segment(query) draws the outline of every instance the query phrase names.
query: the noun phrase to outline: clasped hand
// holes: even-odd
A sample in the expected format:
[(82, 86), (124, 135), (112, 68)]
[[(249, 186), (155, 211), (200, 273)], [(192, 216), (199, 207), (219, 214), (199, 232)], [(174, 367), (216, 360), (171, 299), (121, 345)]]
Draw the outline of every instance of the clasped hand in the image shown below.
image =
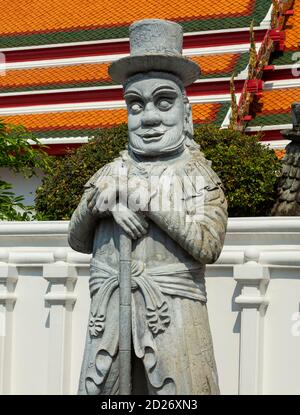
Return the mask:
[[(145, 184), (143, 180), (138, 181), (134, 180), (130, 185), (127, 181), (127, 177), (119, 177), (111, 183), (105, 178), (97, 182), (92, 189), (91, 189), (87, 199), (87, 205), (93, 215), (100, 217), (105, 212), (110, 212), (116, 222), (133, 240), (141, 237), (147, 233), (148, 223), (141, 210), (146, 209), (145, 203), (146, 204), (150, 201), (147, 197), (147, 192), (145, 192)], [(127, 201), (131, 194), (138, 191), (143, 197), (143, 204), (135, 211), (127, 206)], [(128, 194), (126, 200), (122, 196), (122, 190), (124, 193), (124, 189), (127, 189)]]

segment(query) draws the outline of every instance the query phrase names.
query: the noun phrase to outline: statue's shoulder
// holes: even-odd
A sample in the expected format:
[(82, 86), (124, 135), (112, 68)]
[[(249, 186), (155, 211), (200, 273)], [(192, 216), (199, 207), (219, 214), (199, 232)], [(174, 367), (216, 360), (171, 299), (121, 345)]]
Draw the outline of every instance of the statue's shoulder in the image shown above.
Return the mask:
[(203, 197), (204, 193), (207, 201), (219, 201), (220, 205), (226, 210), (227, 208), (227, 204), (225, 196), (225, 190), (221, 180), (212, 167), (212, 162), (206, 158), (202, 152), (199, 151), (193, 152), (191, 157), (185, 165), (183, 169), (184, 169), (185, 180), (183, 180), (183, 188), (187, 203), (197, 203), (197, 196)]
[(195, 178), (196, 177), (202, 177), (205, 183), (209, 186), (215, 186), (222, 187), (222, 182), (216, 172), (213, 170), (211, 161), (205, 158), (204, 154), (199, 150), (191, 152), (189, 159), (181, 166), (181, 174), (186, 176)]
[(95, 173), (88, 181), (84, 186), (85, 189), (87, 189), (94, 186), (97, 181), (102, 177), (106, 177), (112, 175), (114, 171), (115, 173), (122, 165), (122, 159), (121, 157), (117, 157), (112, 161), (103, 166), (97, 171)]

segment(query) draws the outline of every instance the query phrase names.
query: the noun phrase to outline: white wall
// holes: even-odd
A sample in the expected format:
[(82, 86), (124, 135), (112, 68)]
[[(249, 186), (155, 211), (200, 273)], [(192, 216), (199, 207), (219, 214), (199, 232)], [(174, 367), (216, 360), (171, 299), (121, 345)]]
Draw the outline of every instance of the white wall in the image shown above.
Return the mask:
[[(222, 394), (300, 394), (300, 388), (300, 308), (300, 217), (292, 218), (242, 218), (230, 219), (225, 246), (218, 262), (207, 268), (208, 307)], [(28, 223), (2, 222), (0, 226), (0, 394), (76, 394), (87, 324), (89, 303), (88, 280), (89, 256), (73, 252), (67, 245), (67, 222), (32, 222)]]
[(6, 168), (0, 168), (0, 176), (1, 180), (5, 181), (11, 184), (14, 192), (17, 196), (24, 195), (24, 205), (34, 205), (34, 200), (35, 194), (37, 187), (41, 184), (43, 173), (40, 171), (37, 172), (37, 176), (33, 176), (26, 180), (22, 174), (15, 174), (10, 170)]

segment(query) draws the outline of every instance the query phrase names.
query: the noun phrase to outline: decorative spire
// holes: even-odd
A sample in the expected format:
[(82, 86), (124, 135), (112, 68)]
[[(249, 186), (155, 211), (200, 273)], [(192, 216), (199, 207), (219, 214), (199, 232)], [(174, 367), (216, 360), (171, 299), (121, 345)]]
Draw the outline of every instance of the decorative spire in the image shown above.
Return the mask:
[(230, 120), (229, 129), (236, 130), (238, 129), (238, 107), (236, 99), (235, 88), (234, 80), (235, 74), (233, 71), (232, 76), (230, 82), (231, 105), (231, 116)]
[(278, 20), (280, 8), (280, 4), (279, 0), (272, 0), (273, 8), (272, 7), (271, 23), (271, 27), (273, 28), (277, 27), (278, 23)]
[(249, 30), (250, 32), (250, 48), (249, 52), (250, 54), (248, 72), (248, 79), (253, 79), (255, 75), (256, 71), (257, 58), (257, 54), (255, 41), (254, 30), (254, 21), (252, 20)]

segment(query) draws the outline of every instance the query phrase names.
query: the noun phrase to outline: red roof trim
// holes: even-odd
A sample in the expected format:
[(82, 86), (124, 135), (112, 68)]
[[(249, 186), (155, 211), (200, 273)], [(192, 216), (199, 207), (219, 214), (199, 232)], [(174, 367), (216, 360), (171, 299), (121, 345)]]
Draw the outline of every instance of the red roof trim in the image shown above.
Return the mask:
[[(263, 80), (265, 81), (269, 81), (284, 80), (295, 79), (295, 76), (293, 75), (292, 68), (286, 69), (288, 68), (277, 69), (277, 68), (272, 71), (264, 71), (263, 76)], [(295, 62), (295, 66), (294, 70), (298, 72), (299, 72), (299, 67), (297, 67)]]
[[(49, 144), (45, 149), (45, 150), (49, 155), (53, 155), (58, 156), (64, 155), (67, 153), (68, 149), (72, 149), (80, 147), (83, 143), (73, 143), (71, 144)], [(271, 130), (269, 131), (263, 131), (263, 137), (262, 142), (267, 141), (282, 140), (283, 136), (281, 135), (280, 130)], [(258, 133), (256, 132), (249, 132), (246, 134), (248, 134), (252, 135)]]
[[(283, 140), (284, 138), (280, 132), (281, 130), (281, 128), (277, 129), (279, 130), (266, 130), (262, 131), (262, 142), (265, 141)], [(250, 131), (252, 132), (247, 132), (247, 134), (252, 135), (254, 135), (258, 133), (258, 131)]]
[[(72, 149), (80, 147), (83, 144), (81, 143), (74, 143), (70, 144), (50, 144), (45, 148), (42, 149), (48, 154), (54, 156), (59, 156), (64, 155), (67, 153), (68, 149)], [(33, 147), (38, 147), (35, 145), (33, 145)]]
[[(121, 54), (129, 54), (129, 44), (127, 40), (113, 41), (115, 42), (82, 45), (66, 46), (55, 46), (46, 48), (24, 49), (23, 50), (7, 51), (3, 50), (6, 57), (6, 63), (30, 61), (54, 59), (62, 59), (78, 57)], [(249, 31), (244, 30), (242, 31), (206, 34), (201, 34), (185, 36), (183, 40), (183, 49), (200, 48), (222, 46), (242, 44), (249, 43)], [(262, 29), (255, 31), (255, 36), (256, 42), (261, 42), (263, 39), (267, 31), (266, 29)]]
[[(17, 107), (41, 105), (48, 105), (73, 103), (95, 102), (118, 101), (123, 99), (123, 92), (121, 87), (113, 89), (85, 90), (79, 91), (45, 93), (4, 96), (0, 96), (0, 108)], [(229, 81), (219, 81), (217, 82), (207, 82), (195, 83), (187, 88), (187, 95), (191, 97), (194, 96), (199, 96), (225, 94), (230, 94), (230, 85)], [(236, 92), (241, 92), (244, 82), (245, 81), (241, 80), (235, 82)]]

